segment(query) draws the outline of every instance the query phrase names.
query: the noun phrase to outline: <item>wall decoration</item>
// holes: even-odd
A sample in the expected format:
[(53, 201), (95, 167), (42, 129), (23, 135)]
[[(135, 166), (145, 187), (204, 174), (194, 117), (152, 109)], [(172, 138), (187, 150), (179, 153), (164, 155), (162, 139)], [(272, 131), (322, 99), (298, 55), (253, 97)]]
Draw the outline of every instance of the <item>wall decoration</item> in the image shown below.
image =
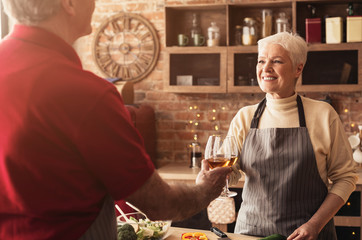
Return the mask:
[(139, 81), (146, 77), (154, 68), (158, 59), (160, 49), (160, 45), (156, 30), (146, 18), (138, 14), (128, 13), (121, 12), (105, 20), (96, 32), (93, 44), (93, 55), (97, 65), (102, 72), (109, 78), (118, 78), (122, 81)]

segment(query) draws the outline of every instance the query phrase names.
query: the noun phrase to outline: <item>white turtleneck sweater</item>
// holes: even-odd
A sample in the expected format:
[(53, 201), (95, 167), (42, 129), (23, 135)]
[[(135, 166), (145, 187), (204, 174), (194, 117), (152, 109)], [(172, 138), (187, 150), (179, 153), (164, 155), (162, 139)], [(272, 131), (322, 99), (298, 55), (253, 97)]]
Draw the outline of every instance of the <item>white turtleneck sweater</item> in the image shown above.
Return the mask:
[[(333, 193), (339, 196), (346, 202), (349, 196), (354, 190), (358, 178), (356, 173), (357, 167), (356, 163), (353, 161), (352, 152), (340, 118), (331, 105), (325, 102), (302, 97), (307, 129), (309, 133), (315, 154), (318, 168), (321, 178), (329, 188), (329, 192)], [(266, 94), (267, 102), (266, 107), (260, 119), (259, 125), (258, 129), (269, 128), (286, 128), (299, 127), (299, 122), (298, 109), (296, 100), (297, 94), (288, 98), (278, 99), (272, 99), (269, 94)], [(228, 134), (236, 136), (239, 142), (239, 148), (241, 149), (244, 141), (249, 131), (251, 122), (258, 105), (247, 106), (240, 109), (231, 122)], [(331, 182), (329, 186), (328, 178)]]

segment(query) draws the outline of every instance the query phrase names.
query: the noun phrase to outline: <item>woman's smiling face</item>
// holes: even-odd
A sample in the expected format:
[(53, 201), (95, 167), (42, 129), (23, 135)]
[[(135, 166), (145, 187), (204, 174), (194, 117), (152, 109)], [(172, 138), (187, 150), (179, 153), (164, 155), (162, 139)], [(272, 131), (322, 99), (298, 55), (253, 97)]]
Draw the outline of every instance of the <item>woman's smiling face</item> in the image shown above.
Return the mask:
[(281, 45), (277, 44), (268, 44), (259, 52), (258, 59), (257, 67), (256, 67), (258, 82), (261, 89), (265, 92), (270, 94), (274, 98), (284, 98), (292, 96), (295, 92), (295, 87), (297, 78), (299, 77), (301, 73), (303, 68), (303, 64), (300, 64), (295, 67), (292, 62), (290, 57), (288, 51), (284, 49)]

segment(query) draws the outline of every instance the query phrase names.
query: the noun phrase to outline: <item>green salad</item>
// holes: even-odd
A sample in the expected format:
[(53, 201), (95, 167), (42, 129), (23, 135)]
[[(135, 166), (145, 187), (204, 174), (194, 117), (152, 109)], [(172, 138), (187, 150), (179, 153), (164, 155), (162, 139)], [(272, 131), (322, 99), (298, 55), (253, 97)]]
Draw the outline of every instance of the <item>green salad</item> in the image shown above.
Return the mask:
[[(137, 240), (157, 240), (162, 238), (168, 230), (170, 226), (170, 222), (166, 221), (152, 221), (148, 219), (142, 219), (138, 220), (133, 217), (130, 217), (130, 221), (131, 220), (136, 224), (130, 223), (126, 223), (126, 224), (131, 225), (132, 225), (137, 237)], [(123, 225), (119, 225), (117, 230), (118, 232), (118, 240), (135, 240), (133, 234), (129, 233), (130, 229), (128, 227), (123, 230), (122, 226), (125, 225), (124, 223)]]

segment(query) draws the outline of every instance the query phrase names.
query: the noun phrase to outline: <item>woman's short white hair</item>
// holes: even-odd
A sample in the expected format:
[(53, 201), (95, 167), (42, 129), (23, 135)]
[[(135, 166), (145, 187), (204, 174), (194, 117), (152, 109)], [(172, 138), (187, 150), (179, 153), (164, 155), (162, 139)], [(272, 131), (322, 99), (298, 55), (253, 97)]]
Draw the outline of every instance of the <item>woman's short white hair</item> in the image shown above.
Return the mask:
[(281, 32), (267, 37), (259, 40), (258, 43), (258, 51), (260, 52), (262, 48), (263, 48), (267, 45), (272, 44), (278, 44), (280, 45), (289, 52), (290, 57), (294, 67), (302, 63), (304, 67), (307, 59), (307, 57), (308, 47), (306, 41), (296, 33), (285, 32)]
[(34, 25), (47, 19), (58, 12), (60, 8), (60, 0), (2, 0), (3, 2), (5, 12), (12, 18), (14, 19), (19, 23), (27, 25)]

